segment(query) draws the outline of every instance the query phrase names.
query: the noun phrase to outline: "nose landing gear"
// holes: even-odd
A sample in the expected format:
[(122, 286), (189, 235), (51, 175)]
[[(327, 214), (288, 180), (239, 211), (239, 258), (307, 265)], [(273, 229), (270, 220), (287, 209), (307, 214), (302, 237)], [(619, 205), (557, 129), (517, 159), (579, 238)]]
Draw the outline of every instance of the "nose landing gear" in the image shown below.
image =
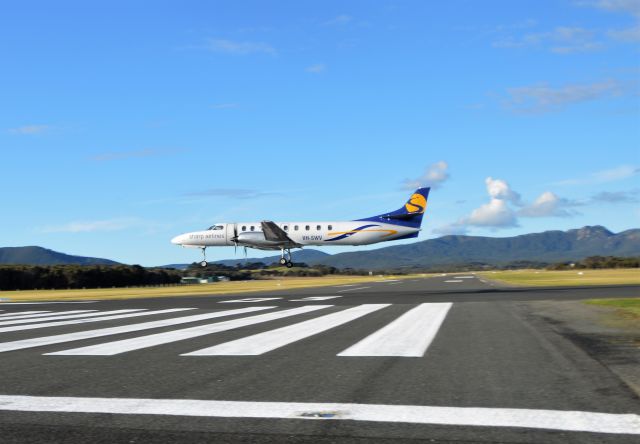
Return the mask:
[(286, 259), (285, 256), (285, 248), (281, 248), (281, 257), (279, 261), (280, 265), (284, 265), (288, 268), (289, 268), (293, 267), (292, 258), (292, 257), (290, 249), (286, 249), (287, 257)]
[(203, 259), (200, 263), (200, 266), (204, 268), (207, 267), (208, 263), (206, 260), (206, 247), (203, 247), (202, 250), (203, 255)]

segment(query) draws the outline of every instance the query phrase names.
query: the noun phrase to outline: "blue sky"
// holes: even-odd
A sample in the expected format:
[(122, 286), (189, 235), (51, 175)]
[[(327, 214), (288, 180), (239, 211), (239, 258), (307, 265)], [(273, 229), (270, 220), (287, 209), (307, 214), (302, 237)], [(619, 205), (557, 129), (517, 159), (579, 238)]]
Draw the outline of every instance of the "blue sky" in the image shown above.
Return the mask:
[[(2, 63), (0, 126), (2, 217), (0, 223), (0, 246), (38, 245), (72, 254), (95, 256), (144, 265), (187, 262), (200, 258), (197, 252), (170, 245), (169, 239), (178, 233), (200, 229), (219, 221), (353, 219), (399, 208), (416, 184), (433, 185), (421, 240), (449, 233), (500, 236), (601, 224), (616, 232), (640, 225), (640, 0), (484, 1), (330, 1), (36, 2), (28, 0), (6, 4), (0, 17), (0, 56)], [(233, 257), (232, 247), (208, 251), (210, 259)], [(327, 252), (348, 251), (335, 247)]]

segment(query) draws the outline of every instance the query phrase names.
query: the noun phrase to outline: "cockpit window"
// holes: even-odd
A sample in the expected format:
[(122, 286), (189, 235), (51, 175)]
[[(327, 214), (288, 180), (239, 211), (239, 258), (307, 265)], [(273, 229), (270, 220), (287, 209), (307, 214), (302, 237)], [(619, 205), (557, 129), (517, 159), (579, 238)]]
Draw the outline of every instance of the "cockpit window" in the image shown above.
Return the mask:
[(222, 230), (225, 228), (221, 225), (214, 225), (210, 227), (209, 226), (209, 230)]

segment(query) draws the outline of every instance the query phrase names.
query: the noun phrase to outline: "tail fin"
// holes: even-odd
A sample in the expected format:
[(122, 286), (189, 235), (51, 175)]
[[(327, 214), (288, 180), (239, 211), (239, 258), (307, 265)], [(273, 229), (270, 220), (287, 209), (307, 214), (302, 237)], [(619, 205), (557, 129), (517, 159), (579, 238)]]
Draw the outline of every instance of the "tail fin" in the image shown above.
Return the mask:
[(404, 206), (395, 211), (359, 220), (374, 221), (389, 223), (415, 228), (419, 228), (421, 224), (423, 216), (426, 210), (430, 187), (416, 189)]

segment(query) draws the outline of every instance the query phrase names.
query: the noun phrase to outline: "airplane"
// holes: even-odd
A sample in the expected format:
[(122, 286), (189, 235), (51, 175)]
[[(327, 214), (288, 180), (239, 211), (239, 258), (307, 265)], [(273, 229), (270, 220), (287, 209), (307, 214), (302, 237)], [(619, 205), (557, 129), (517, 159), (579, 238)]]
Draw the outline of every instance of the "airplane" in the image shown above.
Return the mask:
[(426, 209), (430, 187), (417, 189), (402, 207), (394, 211), (370, 217), (348, 221), (281, 222), (265, 221), (260, 222), (222, 223), (214, 224), (206, 230), (185, 233), (172, 238), (171, 243), (188, 248), (198, 248), (202, 250), (203, 259), (199, 264), (207, 268), (206, 249), (210, 247), (229, 246), (251, 248), (262, 250), (281, 250), (280, 264), (289, 268), (293, 267), (291, 249), (313, 246), (346, 245), (357, 246), (418, 237), (422, 220)]

